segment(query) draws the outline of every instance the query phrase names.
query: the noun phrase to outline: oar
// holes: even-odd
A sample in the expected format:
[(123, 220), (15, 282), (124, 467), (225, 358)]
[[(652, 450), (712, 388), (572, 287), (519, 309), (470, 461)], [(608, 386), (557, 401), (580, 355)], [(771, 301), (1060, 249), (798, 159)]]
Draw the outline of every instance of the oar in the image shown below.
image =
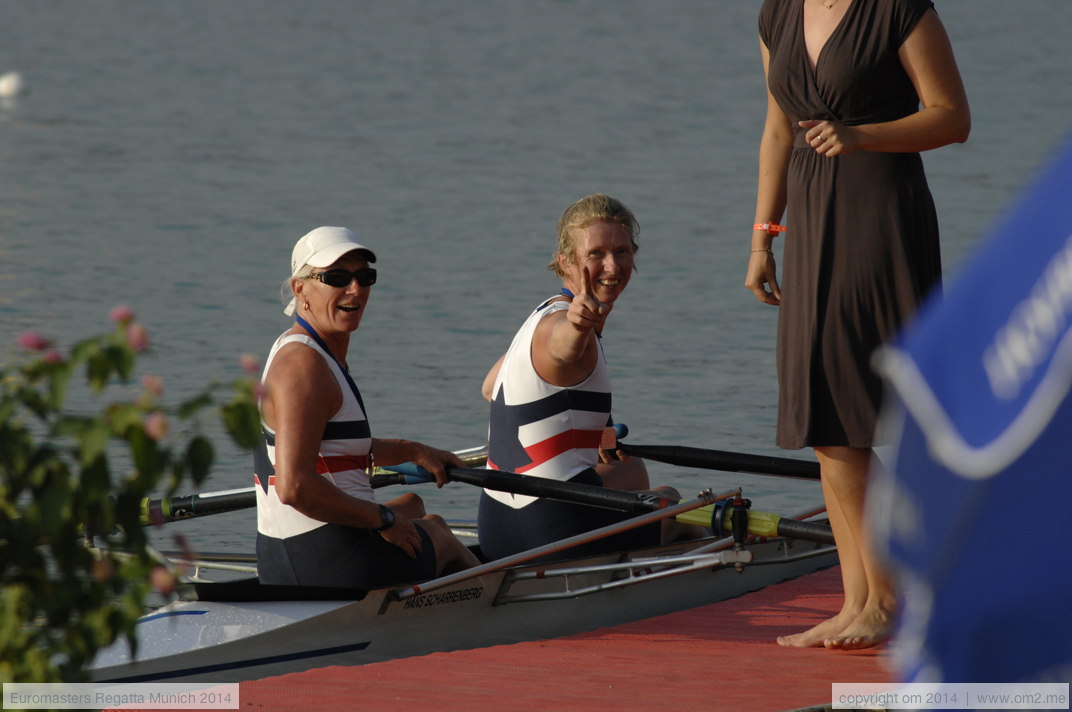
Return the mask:
[[(143, 525), (158, 524), (256, 507), (256, 487), (250, 487), (156, 499), (145, 498), (141, 501), (140, 520)], [(370, 478), (371, 487), (376, 488), (399, 484), (417, 484), (429, 481), (426, 477), (414, 477), (378, 467)], [(454, 452), (467, 465), (480, 465), (487, 461), (487, 446), (478, 446)]]
[[(144, 498), (141, 503), (141, 521), (143, 525), (156, 524), (239, 510), (256, 506), (256, 492), (254, 487), (243, 488), (158, 499)], [(376, 467), (370, 479), (371, 487), (376, 488), (392, 485), (417, 484), (428, 482), (434, 479), (428, 472), (410, 462), (387, 468)], [(487, 459), (487, 445), (460, 450), (454, 453), (469, 467), (484, 465)], [(623, 438), (629, 433), (626, 424), (615, 424), (613, 428), (615, 437)], [(609, 506), (590, 501), (598, 506)], [(471, 470), (471, 472), (484, 472), (481, 470)], [(529, 492), (517, 492), (524, 495)], [(604, 501), (608, 498), (596, 498)]]
[[(578, 483), (561, 481), (504, 471), (468, 468), (448, 467), (447, 472), (448, 480), (466, 483), (485, 488), (514, 494), (547, 498), (634, 513), (643, 513), (665, 508), (672, 500), (652, 494), (631, 492)], [(423, 481), (434, 481), (434, 475), (411, 462), (384, 468), (396, 472), (407, 478), (405, 482), (413, 484)]]
[(619, 449), (629, 455), (679, 466), (747, 473), (816, 480), (820, 478), (820, 468), (817, 462), (788, 458), (756, 455), (682, 446), (659, 446), (624, 444), (619, 444)]
[[(651, 494), (622, 491), (591, 485), (553, 480), (504, 471), (452, 467), (447, 470), (448, 479), (494, 490), (595, 506), (636, 514), (656, 511), (677, 504), (675, 500)], [(747, 509), (747, 533), (756, 536), (795, 538), (833, 544), (833, 536), (829, 526), (785, 518), (776, 514)], [(717, 531), (732, 531), (731, 507), (723, 502), (702, 507), (677, 516), (678, 521), (712, 528)], [(432, 474), (410, 463), (389, 468), (399, 470), (410, 484), (434, 481)]]
[[(166, 523), (256, 507), (256, 486), (251, 487), (157, 499), (146, 498), (142, 500), (140, 517), (141, 525)], [(369, 477), (372, 488), (380, 488), (385, 486), (407, 484), (419, 484), (429, 482), (429, 478), (415, 477), (393, 472), (382, 472)]]

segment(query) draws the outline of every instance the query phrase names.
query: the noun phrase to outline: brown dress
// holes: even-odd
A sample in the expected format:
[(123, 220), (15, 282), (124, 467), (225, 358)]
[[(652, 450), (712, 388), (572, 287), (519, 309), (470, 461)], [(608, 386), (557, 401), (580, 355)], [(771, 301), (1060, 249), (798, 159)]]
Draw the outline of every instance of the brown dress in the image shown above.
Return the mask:
[(941, 276), (937, 219), (919, 153), (858, 152), (828, 159), (806, 145), (797, 121), (811, 119), (854, 125), (889, 121), (917, 112), (920, 102), (896, 52), (931, 4), (926, 0), (854, 0), (821, 52), (814, 72), (805, 47), (802, 22), (803, 0), (766, 0), (760, 13), (760, 34), (770, 53), (768, 80), (771, 92), (797, 132), (788, 168), (788, 198), (778, 337), (779, 406), (777, 440), (779, 447), (834, 446), (871, 447), (883, 385), (870, 366), (871, 353), (881, 344), (893, 338)]

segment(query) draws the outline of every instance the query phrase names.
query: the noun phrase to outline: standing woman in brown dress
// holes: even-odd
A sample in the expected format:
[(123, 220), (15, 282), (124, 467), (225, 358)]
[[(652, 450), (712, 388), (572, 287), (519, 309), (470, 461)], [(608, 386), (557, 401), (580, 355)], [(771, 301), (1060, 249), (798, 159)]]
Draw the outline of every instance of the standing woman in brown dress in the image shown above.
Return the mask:
[[(745, 285), (764, 304), (779, 305), (778, 348), (779, 408), (776, 444), (783, 448), (813, 447), (821, 467), (824, 497), (839, 550), (845, 598), (841, 612), (809, 630), (778, 639), (783, 646), (871, 647), (888, 639), (896, 603), (892, 585), (873, 554), (863, 522), (865, 488), (882, 385), (868, 363), (874, 349), (894, 336), (941, 277), (937, 220), (919, 152), (966, 140), (970, 129), (969, 107), (947, 34), (929, 0), (766, 0), (759, 15), (761, 49), (768, 90), (767, 116), (760, 146), (757, 202)], [(785, 234), (783, 281), (780, 286), (771, 245), (776, 235)], [(780, 227), (785, 212), (788, 229)]]

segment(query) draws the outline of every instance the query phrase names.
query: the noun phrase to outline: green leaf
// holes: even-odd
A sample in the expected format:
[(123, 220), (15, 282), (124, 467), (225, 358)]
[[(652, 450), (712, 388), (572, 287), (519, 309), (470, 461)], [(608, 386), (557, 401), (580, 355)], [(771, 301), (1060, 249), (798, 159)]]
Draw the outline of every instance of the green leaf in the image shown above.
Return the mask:
[(200, 484), (208, 477), (214, 457), (214, 449), (210, 442), (203, 436), (196, 436), (190, 442), (187, 448), (186, 456), (190, 467), (190, 474), (195, 484)]
[(235, 443), (244, 448), (251, 449), (256, 447), (262, 435), (259, 412), (255, 404), (248, 401), (236, 400), (221, 407), (222, 420)]
[(107, 384), (110, 378), (111, 369), (109, 360), (106, 354), (99, 349), (89, 354), (86, 364), (86, 369), (87, 379), (94, 391), (98, 392), (102, 391)]
[(105, 353), (111, 368), (119, 377), (122, 381), (128, 381), (133, 373), (135, 358), (135, 354), (133, 350), (124, 343), (112, 345), (105, 348)]
[[(126, 329), (117, 326), (110, 334), (88, 338), (76, 343), (66, 361), (21, 355), (13, 367), (0, 368), (0, 681), (79, 681), (96, 651), (117, 636), (130, 636), (149, 593), (147, 575), (154, 565), (146, 552), (147, 536), (140, 519), (142, 501), (161, 486), (164, 475), (173, 490), (185, 481), (203, 482), (214, 461), (214, 446), (205, 436), (174, 433), (157, 442), (145, 429), (146, 417), (153, 412), (187, 421), (215, 408), (218, 383), (171, 409), (152, 397), (124, 395), (117, 401), (70, 410), (66, 403), (73, 376), (81, 372), (94, 391), (101, 394), (117, 380), (126, 381), (135, 375), (137, 354), (127, 342)], [(260, 420), (255, 401), (256, 381), (247, 379), (233, 383), (232, 401), (219, 411), (236, 443), (253, 448), (261, 437)], [(88, 533), (96, 543), (125, 555), (102, 562), (91, 556), (83, 541)], [(116, 469), (129, 474), (118, 478), (112, 475)]]
[(79, 491), (80, 499), (92, 504), (91, 507), (102, 505), (112, 490), (111, 469), (105, 453), (101, 452), (97, 457), (83, 463), (79, 479)]
[(111, 432), (107, 425), (98, 421), (89, 421), (81, 432), (79, 457), (80, 463), (84, 466), (98, 459), (104, 454)]
[(23, 386), (18, 389), (16, 398), (23, 406), (32, 412), (40, 419), (45, 420), (52, 411), (48, 402), (42, 395), (32, 388), (28, 386)]
[(177, 413), (179, 417), (184, 420), (188, 420), (204, 409), (211, 406), (214, 401), (209, 391), (206, 391), (180, 404)]
[(107, 337), (97, 336), (78, 341), (71, 349), (71, 361), (76, 362), (80, 362), (86, 359), (95, 351), (99, 351), (101, 341)]
[(45, 525), (47, 534), (52, 540), (57, 540), (65, 528), (65, 523), (71, 522), (71, 504), (72, 494), (70, 489), (53, 486), (44, 490), (37, 498), (37, 505), (40, 510), (42, 523)]
[(122, 403), (112, 403), (106, 409), (106, 419), (112, 434), (125, 437), (125, 433), (132, 429), (142, 428), (146, 410), (138, 404)]
[(57, 410), (61, 409), (66, 400), (67, 389), (73, 370), (71, 363), (65, 363), (61, 364), (55, 364), (55, 368), (52, 370), (49, 384), (50, 398), (50, 404), (53, 410)]

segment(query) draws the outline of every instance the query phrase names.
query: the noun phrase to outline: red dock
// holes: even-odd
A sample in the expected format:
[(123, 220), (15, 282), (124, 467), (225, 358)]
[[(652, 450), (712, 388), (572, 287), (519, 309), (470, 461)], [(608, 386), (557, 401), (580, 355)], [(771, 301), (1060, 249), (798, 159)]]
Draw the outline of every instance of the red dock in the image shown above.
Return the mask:
[(241, 710), (460, 710), (576, 711), (593, 710), (640, 711), (671, 709), (729, 712), (775, 712), (830, 705), (832, 682), (888, 682), (893, 676), (883, 663), (889, 654), (884, 649), (854, 652), (783, 648), (774, 643), (776, 636), (801, 630), (834, 614), (841, 605), (839, 569), (833, 568), (727, 601), (633, 623), (560, 638), (422, 656), (353, 667), (330, 667), (240, 684)]

